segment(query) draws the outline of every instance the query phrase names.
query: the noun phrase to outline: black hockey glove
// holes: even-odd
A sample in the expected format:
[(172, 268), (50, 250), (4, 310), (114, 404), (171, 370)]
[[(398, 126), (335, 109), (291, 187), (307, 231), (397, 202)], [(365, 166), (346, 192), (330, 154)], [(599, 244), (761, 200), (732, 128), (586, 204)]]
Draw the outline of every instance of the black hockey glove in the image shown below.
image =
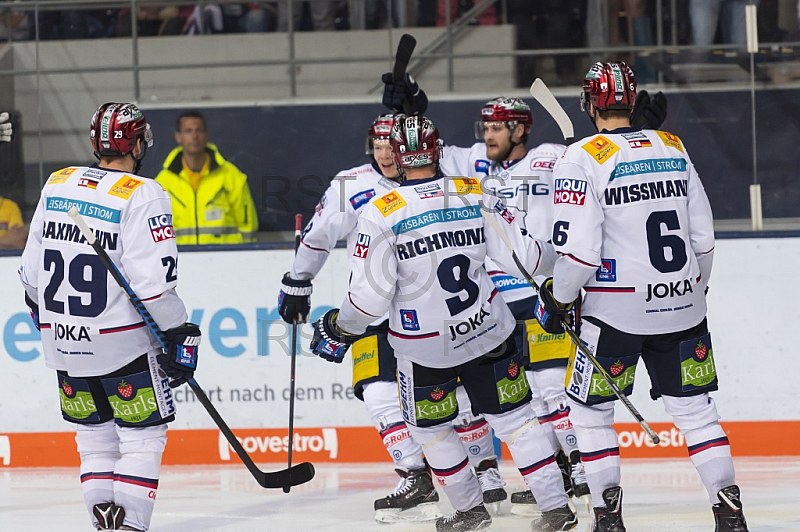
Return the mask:
[(38, 304), (31, 299), (26, 292), (25, 295), (25, 304), (29, 307), (30, 311), (30, 315), (34, 325), (38, 331), (40, 329), (39, 312), (39, 308)]
[(192, 378), (197, 365), (197, 359), (201, 336), (201, 332), (197, 324), (187, 323), (163, 332), (167, 345), (167, 352), (158, 357), (160, 366), (171, 380), (170, 387), (175, 388)]
[(347, 333), (341, 330), (337, 324), (339, 309), (331, 309), (324, 314), (322, 318), (313, 323), (313, 337), (310, 346), (312, 352), (321, 358), (337, 363), (341, 363), (348, 349), (360, 336)]
[(405, 113), (403, 105), (407, 100), (411, 106), (413, 114), (422, 114), (426, 111), (428, 103), (428, 99), (425, 91), (420, 89), (418, 84), (410, 74), (406, 73), (404, 79), (398, 82), (394, 80), (392, 72), (387, 72), (382, 75), (381, 79), (385, 86), (382, 101), (385, 106), (396, 113)]
[(640, 90), (637, 95), (631, 117), (631, 125), (637, 127), (656, 130), (660, 128), (667, 116), (667, 101), (665, 95), (660, 91), (651, 99), (646, 90)]
[(563, 334), (565, 330), (562, 323), (562, 320), (574, 329), (579, 320), (580, 298), (563, 308), (558, 304), (553, 296), (552, 289), (553, 281), (552, 277), (546, 280), (540, 287), (538, 298), (534, 312), (537, 320), (543, 329), (550, 334)]
[(292, 279), (287, 272), (282, 279), (282, 288), (279, 295), (279, 314), (285, 322), (292, 324), (296, 319), (296, 323), (305, 323), (310, 310), (311, 297), (312, 291), (312, 285), (310, 280), (300, 280)]

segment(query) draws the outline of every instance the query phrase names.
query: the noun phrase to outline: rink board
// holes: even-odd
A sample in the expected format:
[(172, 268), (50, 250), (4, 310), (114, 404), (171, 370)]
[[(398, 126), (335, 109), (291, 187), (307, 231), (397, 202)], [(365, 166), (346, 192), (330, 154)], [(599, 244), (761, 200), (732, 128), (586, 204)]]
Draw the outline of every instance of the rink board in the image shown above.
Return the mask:
[[(791, 285), (800, 256), (800, 238), (718, 240), (709, 296), (709, 320), (721, 390), (713, 394), (736, 455), (800, 455), (800, 403), (791, 391), (797, 389), (795, 334), (798, 315)], [(179, 293), (185, 301), (192, 321), (200, 324), (204, 334), (196, 377), (224, 417), (258, 461), (282, 461), (287, 426), (290, 364), (288, 329), (276, 314), (280, 275), (291, 267), (291, 250), (246, 251), (181, 253)], [(19, 257), (0, 257), (0, 325), (4, 336), (0, 352), (0, 467), (51, 466), (77, 464), (72, 427), (61, 419), (58, 403), (58, 385), (54, 372), (45, 367), (38, 332), (31, 326), (16, 273)], [(296, 460), (356, 462), (387, 460), (386, 452), (361, 402), (352, 394), (350, 361), (336, 365), (308, 355), (309, 326), (301, 329), (302, 356), (298, 356), (295, 427), (302, 438), (294, 448)], [(237, 460), (221, 443), (215, 424), (185, 386), (175, 391), (177, 419), (171, 428), (165, 463), (224, 463)], [(685, 446), (674, 432), (660, 402), (650, 400), (647, 374), (640, 370), (631, 399), (658, 431), (668, 431), (669, 446), (650, 448), (636, 425), (618, 424), (622, 456), (686, 456)], [(341, 303), (349, 274), (346, 251), (337, 248), (314, 284), (312, 318)], [(629, 422), (632, 418), (618, 405), (617, 421)]]

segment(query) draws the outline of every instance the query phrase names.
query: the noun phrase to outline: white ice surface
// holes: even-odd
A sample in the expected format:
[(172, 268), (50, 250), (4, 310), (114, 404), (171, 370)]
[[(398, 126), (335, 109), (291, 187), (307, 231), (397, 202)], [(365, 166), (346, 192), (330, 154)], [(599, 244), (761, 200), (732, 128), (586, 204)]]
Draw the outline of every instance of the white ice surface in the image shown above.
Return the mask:
[[(163, 469), (151, 532), (367, 531), (398, 532), (435, 530), (433, 523), (380, 525), (374, 522), (373, 501), (392, 490), (396, 480), (390, 463), (370, 464), (317, 465), (317, 477), (307, 485), (292, 488), (291, 494), (260, 488), (243, 466), (167, 467)], [(688, 458), (680, 460), (623, 460), (622, 479), (625, 523), (630, 532), (712, 532), (714, 528), (709, 502), (698, 476)], [(77, 469), (0, 469), (0, 532), (28, 532), (33, 531), (88, 532), (92, 530), (82, 499)], [(737, 481), (742, 489), (744, 507), (751, 532), (800, 532), (800, 458), (736, 458)], [(509, 504), (504, 504), (490, 531), (530, 531), (529, 520), (508, 514)], [(500, 467), (510, 492), (523, 489), (522, 479), (511, 463), (505, 460)], [(585, 510), (579, 509), (579, 531), (589, 530)], [(440, 491), (442, 511), (449, 513), (451, 508)], [(264, 470), (281, 468), (281, 464), (262, 465)]]

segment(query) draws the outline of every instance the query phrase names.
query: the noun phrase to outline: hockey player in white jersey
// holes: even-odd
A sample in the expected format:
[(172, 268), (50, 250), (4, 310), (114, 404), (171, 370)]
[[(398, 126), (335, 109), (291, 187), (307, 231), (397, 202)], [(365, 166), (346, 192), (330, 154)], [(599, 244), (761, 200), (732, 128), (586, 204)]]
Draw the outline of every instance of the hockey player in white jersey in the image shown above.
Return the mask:
[(398, 378), (403, 415), (411, 433), (422, 446), (433, 471), (457, 513), (436, 522), (437, 531), (476, 530), (489, 526), (492, 520), (484, 505), (479, 481), (470, 469), (467, 454), (450, 422), (459, 414), (456, 392), (459, 380), (466, 390), (475, 413), (483, 414), (499, 438), (506, 442), (522, 474), (539, 501), (543, 516), (532, 524), (534, 531), (572, 530), (578, 521), (568, 506), (552, 445), (529, 407), (530, 391), (513, 335), (514, 319), (482, 265), (487, 254), (520, 276), (500, 236), (485, 225), (482, 208), (499, 221), (527, 268), (540, 274), (549, 271), (554, 256), (550, 244), (523, 235), (518, 221), (497, 197), (482, 193), (477, 178), (445, 178), (439, 173), (440, 143), (437, 129), (426, 117), (397, 115), (391, 134), (393, 155), (405, 178), (400, 188), (373, 199), (359, 219), (348, 293), (340, 309), (331, 310), (315, 323), (312, 350), (325, 359), (341, 359), (349, 344), (378, 316), (389, 314), (389, 340), (398, 359)]
[[(147, 147), (152, 145), (152, 134), (143, 114), (132, 104), (106, 103), (98, 109), (91, 122), (90, 139), (99, 164), (90, 167), (72, 166), (53, 173), (44, 186), (32, 221), (19, 272), (34, 323), (41, 331), (46, 366), (56, 370), (62, 417), (77, 426), (76, 444), (81, 459), (80, 474), (84, 500), (96, 530), (148, 530), (158, 487), (161, 458), (166, 442), (167, 423), (174, 421), (175, 409), (171, 389), (191, 378), (197, 363), (197, 349), (201, 335), (198, 326), (186, 322), (187, 312), (175, 290), (177, 282), (177, 256), (169, 197), (157, 182), (136, 175)], [(105, 250), (165, 333), (169, 349), (166, 354), (117, 284), (66, 213), (76, 206)]]
[[(321, 198), (305, 230), (291, 269), (282, 279), (283, 286), (279, 299), (279, 313), (286, 322), (305, 322), (309, 313), (312, 283), (338, 241), (347, 238), (347, 250), (352, 254), (356, 246), (356, 228), (359, 216), (372, 198), (383, 195), (399, 186), (399, 176), (391, 154), (389, 136), (394, 118), (394, 114), (384, 114), (375, 119), (367, 134), (366, 153), (372, 156), (372, 162), (339, 173)], [(351, 346), (354, 393), (365, 405), (401, 478), (392, 494), (375, 501), (376, 521), (383, 522), (436, 519), (442, 515), (437, 506), (438, 497), (420, 447), (412, 438), (402, 417), (398, 400), (396, 378), (396, 362), (393, 351), (387, 340), (388, 324), (385, 317), (379, 317), (369, 326), (362, 337)], [(412, 507), (419, 511), (408, 512)]]
[[(631, 394), (638, 361), (643, 360), (651, 379), (651, 398), (660, 398), (687, 442), (689, 454), (707, 490), (713, 509), (717, 532), (747, 532), (727, 437), (720, 425), (715, 403), (708, 395), (718, 387), (711, 338), (707, 328), (705, 291), (708, 285), (715, 246), (711, 208), (698, 175), (681, 140), (671, 133), (631, 128), (629, 116), (637, 90), (633, 72), (622, 62), (594, 64), (585, 78), (580, 102), (599, 132), (570, 146), (554, 167), (554, 224), (552, 241), (559, 254), (552, 279), (543, 286), (536, 314), (546, 331), (558, 334), (566, 308), (585, 290), (579, 335), (624, 393)], [(615, 396), (588, 359), (577, 351), (567, 383), (572, 418), (595, 505), (593, 531), (624, 532), (618, 441), (613, 427)]]

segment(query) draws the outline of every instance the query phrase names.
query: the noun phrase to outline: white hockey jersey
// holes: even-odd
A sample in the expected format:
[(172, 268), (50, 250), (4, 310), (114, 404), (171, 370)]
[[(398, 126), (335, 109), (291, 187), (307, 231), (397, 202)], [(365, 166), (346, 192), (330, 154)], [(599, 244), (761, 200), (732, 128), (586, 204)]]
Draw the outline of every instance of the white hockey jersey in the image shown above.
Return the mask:
[(710, 274), (715, 242), (711, 208), (699, 177), (680, 139), (668, 132), (625, 128), (594, 135), (572, 145), (558, 161), (554, 171), (554, 218), (553, 243), (560, 256), (554, 271), (554, 296), (561, 302), (573, 301), (583, 286), (586, 292), (582, 314), (595, 317), (624, 332), (643, 335), (667, 333), (693, 327), (706, 315), (705, 289)]
[(550, 272), (555, 256), (552, 246), (523, 234), (518, 220), (496, 196), (482, 193), (478, 179), (434, 177), (429, 179), (406, 181), (393, 192), (374, 198), (359, 219), (356, 242), (351, 261), (352, 275), (348, 292), (339, 314), (341, 328), (352, 333), (361, 333), (371, 321), (389, 311), (389, 339), (398, 359), (408, 359), (428, 367), (452, 367), (481, 356), (497, 346), (509, 336), (514, 326), (514, 318), (483, 267), (484, 259), (490, 255), (507, 271), (520, 275), (509, 251), (493, 228), (487, 225), (481, 213), (481, 208), (497, 219), (525, 267), (531, 272)]
[(151, 334), (140, 316), (67, 214), (71, 207), (75, 206), (133, 290), (142, 300), (161, 328), (165, 330), (183, 323), (188, 319), (185, 307), (174, 291), (177, 281), (177, 249), (173, 230), (170, 198), (155, 180), (97, 167), (68, 167), (52, 174), (43, 188), (31, 225), (19, 272), (23, 284), (28, 294), (39, 306), (42, 342), (47, 367), (66, 371), (73, 376), (98, 376), (113, 372), (160, 345)]
[[(553, 205), (552, 198), (553, 185), (552, 172), (556, 161), (567, 147), (559, 144), (545, 143), (527, 152), (524, 158), (507, 165), (493, 161), (487, 157), (485, 143), (479, 142), (469, 148), (445, 147), (441, 167), (445, 175), (463, 175), (481, 179), (485, 190), (490, 191), (501, 198), (512, 212), (521, 219), (524, 226), (532, 237), (547, 241), (551, 238)], [(497, 266), (491, 259), (487, 259), (486, 266), (492, 280), (507, 302), (516, 301), (535, 296), (536, 292), (526, 280), (510, 275)], [(536, 283), (541, 283), (546, 277), (535, 276)]]
[(330, 250), (334, 248), (338, 241), (346, 238), (348, 253), (352, 254), (355, 244), (355, 231), (358, 221), (358, 216), (373, 197), (382, 195), (397, 187), (398, 183), (386, 178), (371, 164), (365, 164), (337, 174), (315, 208), (315, 213), (304, 229), (301, 242), (290, 271), (290, 276), (295, 279), (313, 279), (318, 274), (328, 257)]

